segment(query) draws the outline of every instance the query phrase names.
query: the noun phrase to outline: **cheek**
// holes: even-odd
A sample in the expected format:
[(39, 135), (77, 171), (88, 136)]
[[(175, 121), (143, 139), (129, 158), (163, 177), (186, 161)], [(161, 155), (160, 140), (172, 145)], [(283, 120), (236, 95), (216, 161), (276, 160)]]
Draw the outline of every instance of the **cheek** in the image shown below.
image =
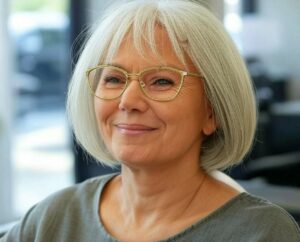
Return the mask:
[(205, 110), (201, 110), (200, 104), (195, 106), (195, 103), (187, 103), (179, 102), (175, 103), (168, 103), (165, 108), (161, 108), (156, 110), (156, 116), (160, 118), (161, 122), (164, 123), (167, 132), (164, 134), (173, 137), (181, 136), (185, 136), (183, 137), (194, 135), (198, 136), (201, 132), (201, 128), (203, 123), (203, 118), (201, 114)]
[(94, 107), (95, 114), (97, 121), (98, 128), (101, 135), (106, 135), (109, 130), (108, 129), (109, 125), (109, 121), (113, 114), (114, 107), (113, 102), (107, 102), (99, 100), (95, 100)]
[(178, 127), (178, 130), (182, 129), (182, 131), (187, 134), (184, 136), (190, 136), (190, 138), (196, 138), (201, 139), (203, 134), (204, 128), (205, 128), (208, 117), (207, 109), (202, 100), (201, 100), (197, 98), (190, 100), (190, 102), (182, 103), (182, 105), (178, 106), (177, 109), (177, 113), (176, 122), (182, 127)]

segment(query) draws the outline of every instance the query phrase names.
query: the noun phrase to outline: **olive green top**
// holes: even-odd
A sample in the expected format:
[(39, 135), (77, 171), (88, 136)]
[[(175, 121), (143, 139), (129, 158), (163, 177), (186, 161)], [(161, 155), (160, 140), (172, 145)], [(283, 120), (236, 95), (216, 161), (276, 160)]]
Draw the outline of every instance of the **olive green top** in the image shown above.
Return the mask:
[[(32, 208), (28, 212), (19, 224), (10, 230), (0, 241), (5, 242), (92, 242), (98, 241), (105, 242), (116, 242), (117, 240), (107, 233), (100, 220), (98, 214), (98, 207), (104, 185), (116, 174), (113, 174), (90, 179), (78, 185), (63, 190), (54, 194)], [(298, 226), (292, 217), (283, 209), (265, 200), (246, 193), (241, 193), (212, 213), (181, 232), (163, 241), (186, 242), (207, 242), (214, 241), (218, 242), (222, 241), (227, 242), (259, 242), (271, 242), (276, 241), (300, 242), (300, 231)], [(143, 238), (136, 238), (136, 241), (143, 241)]]

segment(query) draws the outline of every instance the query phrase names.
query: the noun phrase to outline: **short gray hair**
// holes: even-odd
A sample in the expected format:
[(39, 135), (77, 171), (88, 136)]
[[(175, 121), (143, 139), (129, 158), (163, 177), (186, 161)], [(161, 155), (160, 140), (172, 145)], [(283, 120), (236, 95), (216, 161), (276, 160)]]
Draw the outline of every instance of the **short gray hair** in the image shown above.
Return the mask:
[(208, 171), (224, 169), (240, 162), (251, 148), (256, 126), (256, 106), (252, 83), (244, 62), (233, 42), (218, 19), (204, 7), (195, 1), (177, 0), (136, 0), (123, 2), (110, 8), (92, 30), (79, 59), (73, 74), (68, 93), (67, 108), (68, 116), (78, 143), (91, 155), (97, 160), (107, 165), (112, 166), (119, 164), (108, 151), (104, 144), (98, 129), (94, 109), (94, 99), (89, 90), (85, 75), (87, 69), (95, 66), (99, 63), (109, 62), (117, 52), (122, 42), (128, 33), (132, 34), (134, 45), (142, 55), (145, 41), (156, 54), (155, 33), (155, 25), (159, 24), (165, 29), (179, 59), (184, 63), (186, 55), (190, 58), (197, 69), (205, 78), (205, 92), (213, 110), (218, 127), (216, 132), (210, 136), (203, 142), (200, 157), (202, 167)]

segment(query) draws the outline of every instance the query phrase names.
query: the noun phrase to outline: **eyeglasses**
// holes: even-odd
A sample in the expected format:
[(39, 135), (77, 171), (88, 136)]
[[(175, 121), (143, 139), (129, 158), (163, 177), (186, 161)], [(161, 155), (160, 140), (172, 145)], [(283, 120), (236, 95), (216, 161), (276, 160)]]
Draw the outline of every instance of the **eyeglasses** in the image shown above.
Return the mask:
[(129, 78), (136, 77), (142, 91), (150, 99), (157, 101), (170, 101), (176, 98), (182, 88), (185, 76), (202, 77), (202, 75), (195, 73), (191, 73), (170, 67), (156, 67), (144, 69), (138, 73), (129, 73), (123, 69), (112, 65), (100, 65), (86, 71), (86, 74), (90, 89), (96, 97), (105, 100), (110, 100), (115, 99), (121, 96), (129, 85)]

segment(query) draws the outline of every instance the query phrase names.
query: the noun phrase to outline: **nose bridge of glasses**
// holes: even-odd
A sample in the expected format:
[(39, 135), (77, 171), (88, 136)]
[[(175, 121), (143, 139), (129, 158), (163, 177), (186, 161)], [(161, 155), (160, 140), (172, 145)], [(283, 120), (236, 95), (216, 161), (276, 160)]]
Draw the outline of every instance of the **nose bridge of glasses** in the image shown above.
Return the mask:
[(138, 73), (126, 73), (126, 79), (127, 79), (126, 83), (127, 83), (124, 90), (125, 92), (125, 89), (128, 89), (131, 83), (131, 82), (135, 81), (138, 82), (139, 86), (142, 87), (143, 87), (143, 83), (141, 83), (140, 78), (140, 74)]
[(140, 74), (138, 73), (128, 73), (127, 76), (128, 79), (135, 80), (139, 80)]
[(127, 76), (128, 82), (135, 81), (137, 81), (140, 85), (143, 89), (145, 85), (144, 83), (140, 78), (141, 74), (139, 73), (128, 73)]

